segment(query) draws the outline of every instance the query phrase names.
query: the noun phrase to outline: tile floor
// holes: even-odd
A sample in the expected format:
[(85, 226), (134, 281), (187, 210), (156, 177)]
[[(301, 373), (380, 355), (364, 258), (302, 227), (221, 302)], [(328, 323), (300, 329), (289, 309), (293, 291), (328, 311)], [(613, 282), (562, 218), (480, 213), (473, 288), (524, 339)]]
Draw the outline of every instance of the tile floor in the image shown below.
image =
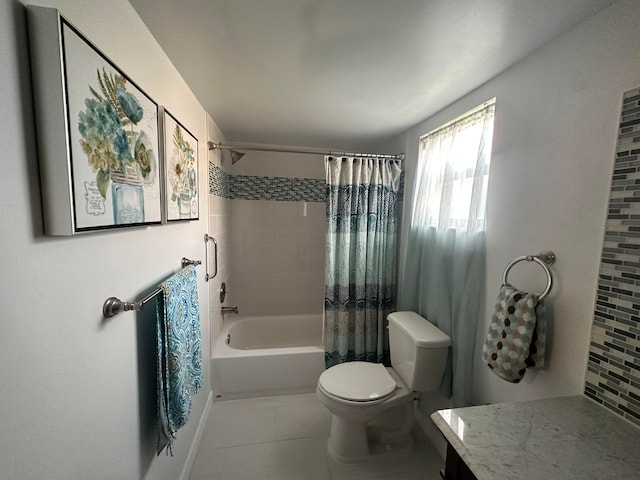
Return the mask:
[(315, 397), (315, 393), (214, 402), (194, 464), (190, 480), (348, 480), (442, 480), (438, 472), (444, 463), (436, 451), (424, 437), (417, 439), (411, 454), (400, 458), (380, 460), (360, 465), (346, 465), (335, 462), (325, 453), (330, 423), (330, 415)]

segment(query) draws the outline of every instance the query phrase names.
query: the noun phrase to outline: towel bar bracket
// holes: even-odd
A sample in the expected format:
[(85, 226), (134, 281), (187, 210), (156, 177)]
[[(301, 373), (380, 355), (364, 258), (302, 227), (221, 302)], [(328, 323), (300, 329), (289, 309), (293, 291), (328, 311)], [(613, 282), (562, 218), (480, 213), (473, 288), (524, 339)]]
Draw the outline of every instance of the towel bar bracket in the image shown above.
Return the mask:
[(103, 314), (106, 319), (125, 311), (131, 311), (133, 310), (138, 311), (142, 310), (143, 306), (153, 298), (162, 292), (162, 289), (158, 288), (142, 299), (135, 302), (125, 302), (116, 297), (108, 297), (103, 305)]
[[(534, 256), (541, 260), (547, 265), (549, 266), (554, 264), (556, 260), (556, 256), (553, 251), (547, 250), (545, 250)], [(527, 256), (527, 260), (529, 261), (533, 261), (533, 256)]]
[(121, 300), (116, 297), (110, 297), (105, 300), (103, 307), (103, 315), (106, 319), (114, 316), (124, 311), (139, 310), (142, 308), (141, 302), (125, 302)]
[(185, 257), (183, 257), (181, 262), (182, 268), (186, 268), (185, 267), (190, 265), (194, 265), (196, 266), (201, 265), (202, 262), (199, 260), (192, 260)]

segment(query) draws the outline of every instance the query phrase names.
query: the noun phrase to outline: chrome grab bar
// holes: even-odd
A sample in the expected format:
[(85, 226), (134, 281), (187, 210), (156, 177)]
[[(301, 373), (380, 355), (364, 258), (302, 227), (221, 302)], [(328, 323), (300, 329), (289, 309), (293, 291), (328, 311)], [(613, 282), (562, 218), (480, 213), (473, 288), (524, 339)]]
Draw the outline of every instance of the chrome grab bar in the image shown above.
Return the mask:
[[(206, 233), (204, 234), (205, 252), (205, 281), (207, 282), (212, 279), (217, 275), (218, 271), (218, 250), (217, 243), (214, 237), (210, 236)], [(214, 272), (211, 276), (208, 272), (209, 261), (208, 260), (208, 246), (207, 244), (210, 239), (214, 245)]]
[(231, 313), (234, 314), (238, 314), (238, 308), (237, 306), (233, 307), (223, 307), (225, 306), (221, 307), (221, 313), (224, 314), (222, 315)]

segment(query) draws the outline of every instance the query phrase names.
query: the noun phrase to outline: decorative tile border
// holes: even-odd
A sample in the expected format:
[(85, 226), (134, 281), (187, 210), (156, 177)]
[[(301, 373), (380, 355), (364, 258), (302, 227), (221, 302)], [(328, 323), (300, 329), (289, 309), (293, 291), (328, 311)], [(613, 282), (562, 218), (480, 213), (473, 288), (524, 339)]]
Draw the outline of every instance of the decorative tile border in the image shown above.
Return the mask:
[(640, 89), (634, 89), (624, 95), (619, 133), (601, 263), (585, 387), (585, 394), (635, 424), (640, 425)]
[(325, 202), (325, 179), (317, 179), (255, 176), (230, 175), (215, 165), (209, 162), (209, 193), (218, 196), (229, 199), (262, 200), (320, 202)]
[(276, 177), (250, 176), (235, 176), (231, 175), (229, 179), (229, 198), (234, 199), (259, 200), (292, 201), (319, 202), (325, 202), (325, 191), (326, 187), (324, 179), (311, 179)]
[[(208, 181), (210, 194), (229, 199), (260, 200), (289, 201), (320, 202), (326, 202), (326, 184), (324, 179), (318, 179), (258, 176), (230, 175), (213, 163), (209, 162), (208, 169), (209, 177)], [(404, 192), (404, 172), (401, 172), (400, 189), (398, 195), (398, 201), (402, 201)]]

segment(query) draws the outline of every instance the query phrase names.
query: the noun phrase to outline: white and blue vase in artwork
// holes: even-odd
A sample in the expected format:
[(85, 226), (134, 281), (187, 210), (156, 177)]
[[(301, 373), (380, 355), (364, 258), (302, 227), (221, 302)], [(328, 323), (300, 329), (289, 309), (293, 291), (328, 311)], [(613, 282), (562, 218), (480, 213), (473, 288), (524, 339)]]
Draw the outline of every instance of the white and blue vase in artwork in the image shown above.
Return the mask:
[(114, 224), (118, 225), (121, 224), (144, 223), (144, 194), (142, 185), (136, 176), (123, 174), (116, 170), (112, 170), (111, 175), (112, 185), (111, 185), (113, 208)]

